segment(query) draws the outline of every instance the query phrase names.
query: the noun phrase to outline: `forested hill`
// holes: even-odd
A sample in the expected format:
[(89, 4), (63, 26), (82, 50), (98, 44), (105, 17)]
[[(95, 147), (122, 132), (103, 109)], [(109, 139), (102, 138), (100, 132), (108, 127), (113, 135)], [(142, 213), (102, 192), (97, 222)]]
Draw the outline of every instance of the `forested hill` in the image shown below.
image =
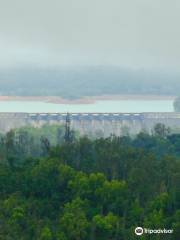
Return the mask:
[(180, 89), (180, 74), (156, 71), (156, 72), (141, 70), (133, 70), (116, 67), (101, 66), (101, 67), (63, 67), (56, 69), (43, 69), (33, 68), (0, 70), (0, 87), (1, 85), (0, 94), (3, 95), (9, 95), (30, 96), (37, 95), (41, 96), (52, 95), (61, 96), (65, 98), (79, 98), (85, 96), (93, 96), (109, 94), (140, 94), (179, 95)]
[[(10, 132), (1, 138), (0, 155), (0, 239), (6, 240), (112, 240), (155, 239), (178, 240), (180, 235), (180, 193), (179, 189), (180, 183), (180, 135), (176, 134), (166, 136), (158, 134), (151, 136), (145, 133), (140, 133), (136, 138), (124, 137), (114, 137), (92, 140), (85, 137), (65, 142), (57, 135), (58, 139), (57, 146), (51, 146), (52, 139), (48, 140), (44, 137), (40, 137), (41, 147), (35, 149), (32, 131), (28, 133), (23, 130), (19, 135)], [(144, 235), (140, 238), (135, 235), (134, 229), (138, 226), (154, 229), (173, 229), (175, 233), (164, 235)]]

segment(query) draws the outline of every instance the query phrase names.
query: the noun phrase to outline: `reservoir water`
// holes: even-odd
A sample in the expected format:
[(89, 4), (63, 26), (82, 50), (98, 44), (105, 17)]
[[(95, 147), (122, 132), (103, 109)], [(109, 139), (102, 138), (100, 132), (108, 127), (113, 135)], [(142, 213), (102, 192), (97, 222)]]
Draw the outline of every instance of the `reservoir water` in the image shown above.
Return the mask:
[(24, 112), (31, 113), (44, 112), (48, 113), (63, 112), (79, 112), (77, 113), (90, 112), (98, 113), (107, 112), (128, 112), (130, 113), (135, 112), (139, 113), (140, 112), (173, 112), (173, 100), (101, 100), (91, 104), (59, 104), (34, 101), (0, 101), (0, 112)]

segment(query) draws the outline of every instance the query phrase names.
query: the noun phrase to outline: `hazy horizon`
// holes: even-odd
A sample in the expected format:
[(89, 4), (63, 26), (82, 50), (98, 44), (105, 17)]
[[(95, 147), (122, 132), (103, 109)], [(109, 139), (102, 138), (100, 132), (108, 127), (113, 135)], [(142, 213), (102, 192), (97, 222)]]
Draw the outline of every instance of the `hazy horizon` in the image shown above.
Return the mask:
[(4, 1), (0, 0), (1, 5), (0, 12), (0, 68), (39, 67), (47, 68), (65, 66), (76, 66), (107, 65), (118, 66), (124, 68), (158, 70), (179, 71), (180, 63), (180, 50), (179, 46), (180, 38), (180, 31), (178, 25), (180, 18), (179, 12), (180, 8), (180, 2), (176, 0), (171, 1), (165, 0), (158, 0), (154, 1), (146, 0), (129, 0), (125, 1), (119, 0), (93, 0), (89, 1), (85, 0), (68, 0), (64, 1), (60, 0), (38, 0), (26, 1), (22, 0)]

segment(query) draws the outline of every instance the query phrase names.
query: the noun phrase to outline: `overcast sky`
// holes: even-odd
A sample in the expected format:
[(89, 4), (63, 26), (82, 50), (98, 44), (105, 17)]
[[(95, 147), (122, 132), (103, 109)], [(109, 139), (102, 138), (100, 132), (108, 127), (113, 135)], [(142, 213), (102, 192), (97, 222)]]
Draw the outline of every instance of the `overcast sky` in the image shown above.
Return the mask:
[(28, 64), (49, 66), (58, 65), (101, 65), (108, 64), (136, 68), (169, 68), (180, 69), (180, 0), (0, 0), (0, 67), (19, 66)]

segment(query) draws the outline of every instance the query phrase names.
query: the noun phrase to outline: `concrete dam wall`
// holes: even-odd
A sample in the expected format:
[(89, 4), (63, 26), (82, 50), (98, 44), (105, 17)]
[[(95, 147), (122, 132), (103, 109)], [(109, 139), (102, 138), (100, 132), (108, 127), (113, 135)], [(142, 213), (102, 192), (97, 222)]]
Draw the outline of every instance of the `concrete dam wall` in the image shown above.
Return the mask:
[[(71, 128), (78, 131), (82, 134), (101, 136), (109, 136), (110, 134), (114, 134), (118, 136), (123, 135), (129, 132), (132, 134), (136, 134), (143, 130), (150, 132), (156, 123), (162, 123), (171, 128), (180, 128), (180, 113), (70, 113)], [(25, 126), (42, 127), (45, 123), (50, 125), (54, 124), (59, 125), (65, 125), (67, 114), (65, 113), (0, 113), (0, 132), (4, 133), (12, 129), (19, 128)]]

